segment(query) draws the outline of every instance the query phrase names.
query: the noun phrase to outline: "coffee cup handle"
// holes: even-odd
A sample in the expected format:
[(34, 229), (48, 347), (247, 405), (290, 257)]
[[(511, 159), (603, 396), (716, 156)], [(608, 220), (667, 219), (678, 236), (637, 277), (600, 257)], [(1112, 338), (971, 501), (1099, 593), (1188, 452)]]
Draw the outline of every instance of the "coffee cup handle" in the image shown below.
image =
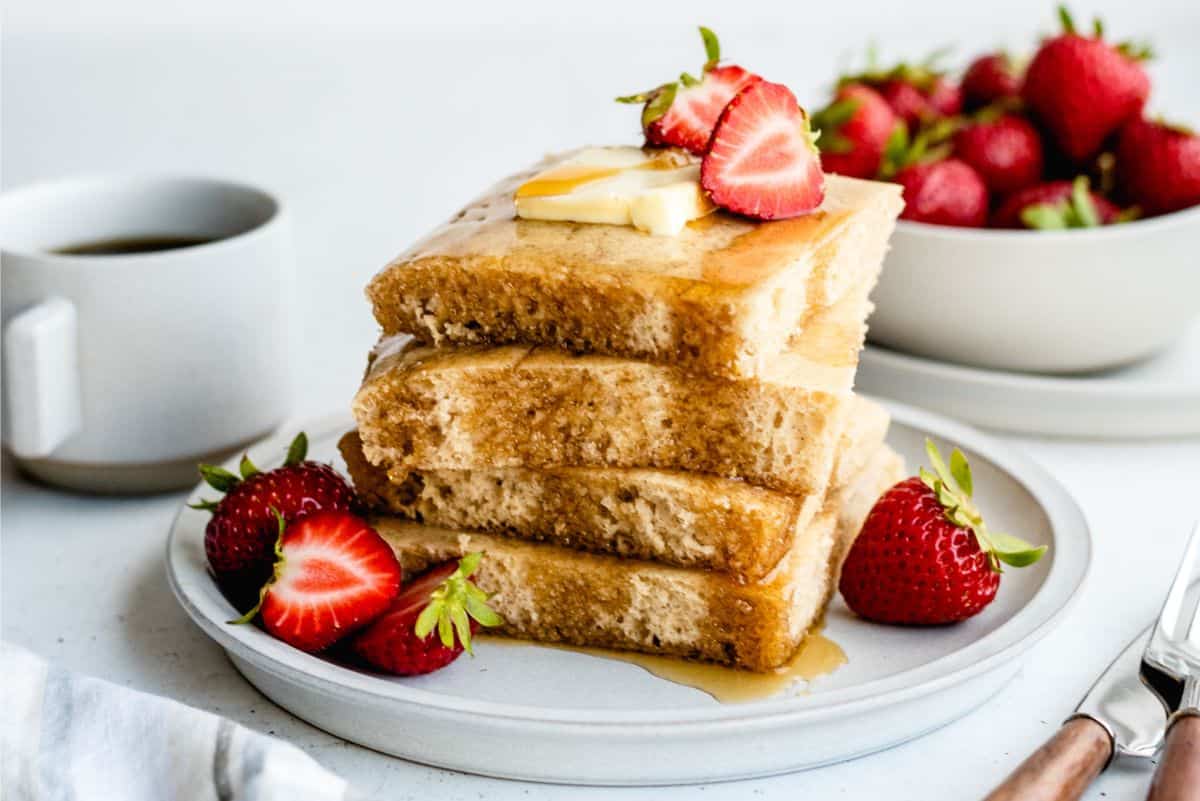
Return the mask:
[(24, 310), (10, 319), (4, 328), (4, 383), (7, 444), (16, 456), (23, 458), (40, 458), (48, 456), (81, 429), (82, 421), (77, 332), (77, 314), (73, 303), (61, 297), (52, 297)]

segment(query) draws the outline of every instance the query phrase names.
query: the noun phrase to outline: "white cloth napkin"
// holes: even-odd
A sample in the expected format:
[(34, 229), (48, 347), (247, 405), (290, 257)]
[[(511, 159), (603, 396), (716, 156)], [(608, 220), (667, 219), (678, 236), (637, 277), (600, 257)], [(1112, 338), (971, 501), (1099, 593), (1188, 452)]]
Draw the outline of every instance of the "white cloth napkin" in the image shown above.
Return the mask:
[(359, 797), (344, 780), (327, 771), (295, 746), (249, 730), (227, 719), (160, 697), (138, 692), (53, 666), (22, 648), (6, 643), (0, 645), (0, 784), (6, 801), (340, 801)]

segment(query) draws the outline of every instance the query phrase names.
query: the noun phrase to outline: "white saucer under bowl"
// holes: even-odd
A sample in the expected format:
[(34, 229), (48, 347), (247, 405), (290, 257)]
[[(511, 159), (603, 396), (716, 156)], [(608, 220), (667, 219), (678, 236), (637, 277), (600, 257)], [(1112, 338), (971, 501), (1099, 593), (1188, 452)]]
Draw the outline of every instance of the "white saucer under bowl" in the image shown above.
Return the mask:
[(933, 410), (981, 426), (1020, 433), (1091, 438), (1128, 438), (1200, 435), (1200, 323), (1195, 324), (1177, 343), (1154, 357), (1132, 365), (1095, 374), (1071, 375), (1042, 375), (973, 368), (909, 355), (872, 345), (863, 352), (856, 381), (857, 390)]
[[(577, 784), (630, 785), (690, 783), (763, 776), (855, 758), (919, 736), (964, 715), (996, 693), (1019, 669), (1025, 652), (1054, 628), (1080, 587), (1090, 563), (1091, 543), (1085, 519), (1062, 486), (1034, 462), (977, 431), (933, 414), (896, 405), (889, 441), (915, 469), (923, 457), (923, 438), (931, 436), (947, 450), (959, 445), (973, 462), (977, 495), (993, 526), (1051, 546), (1046, 557), (1034, 567), (1006, 572), (997, 600), (979, 616), (955, 626), (920, 629), (874, 625), (855, 618), (839, 600), (830, 608), (824, 634), (843, 648), (849, 661), (835, 672), (765, 700), (723, 705), (701, 691), (657, 678), (635, 665), (561, 649), (480, 642), (475, 659), (464, 657), (437, 673), (413, 679), (389, 678), (356, 670), (294, 649), (253, 626), (227, 624), (236, 614), (207, 573), (203, 548), (204, 513), (183, 507), (171, 528), (166, 557), (169, 580), (176, 597), (195, 623), (227, 651), (237, 669), (266, 696), (301, 718), (336, 735), (386, 753), (432, 765), (499, 777)], [(341, 465), (334, 443), (353, 424), (344, 417), (309, 426), (311, 457)], [(256, 464), (281, 461), (293, 431), (250, 450)]]

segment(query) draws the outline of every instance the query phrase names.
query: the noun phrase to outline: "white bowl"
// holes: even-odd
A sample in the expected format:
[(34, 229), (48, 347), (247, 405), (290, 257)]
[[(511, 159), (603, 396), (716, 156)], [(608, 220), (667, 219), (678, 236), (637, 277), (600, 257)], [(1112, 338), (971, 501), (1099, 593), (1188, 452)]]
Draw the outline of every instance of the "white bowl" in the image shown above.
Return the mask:
[(907, 353), (981, 367), (1040, 372), (1079, 372), (1118, 366), (1148, 356), (1177, 339), (1200, 311), (1200, 206), (1155, 218), (1089, 230), (1031, 231), (956, 228), (900, 220), (874, 298), (877, 307), (870, 321), (870, 341)]

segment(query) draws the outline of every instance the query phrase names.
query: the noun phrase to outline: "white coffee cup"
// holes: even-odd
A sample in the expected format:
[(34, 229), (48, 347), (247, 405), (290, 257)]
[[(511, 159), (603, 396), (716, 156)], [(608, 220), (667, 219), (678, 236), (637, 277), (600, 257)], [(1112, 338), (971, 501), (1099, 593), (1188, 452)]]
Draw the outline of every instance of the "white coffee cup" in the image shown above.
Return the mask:
[[(196, 481), (196, 462), (221, 459), (272, 431), (288, 413), (290, 392), (289, 354), (293, 264), (288, 221), (280, 201), (260, 189), (221, 180), (174, 177), (117, 177), (76, 179), (33, 185), (0, 195), (0, 294), (3, 310), (3, 441), (24, 470), (50, 483), (91, 491), (141, 492), (183, 487)], [(202, 244), (150, 252), (76, 256), (53, 251), (86, 243), (159, 236), (212, 240)]]

